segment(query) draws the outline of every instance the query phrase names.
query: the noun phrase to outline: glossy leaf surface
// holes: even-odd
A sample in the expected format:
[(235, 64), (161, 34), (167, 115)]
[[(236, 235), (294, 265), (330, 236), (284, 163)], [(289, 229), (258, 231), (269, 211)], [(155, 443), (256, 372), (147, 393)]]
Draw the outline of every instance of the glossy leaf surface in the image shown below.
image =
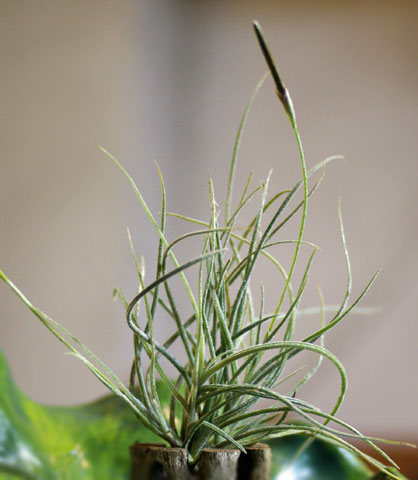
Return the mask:
[(326, 441), (317, 439), (311, 442), (307, 448), (301, 450), (307, 437), (300, 435), (294, 435), (285, 437), (269, 442), (272, 449), (273, 463), (272, 480), (365, 480), (370, 479), (371, 475), (370, 471), (360, 459), (350, 452), (341, 447), (336, 446)]
[(129, 479), (129, 446), (135, 441), (154, 442), (159, 440), (154, 435), (145, 429), (128, 407), (115, 396), (107, 396), (95, 402), (75, 407), (50, 407), (38, 404), (17, 389), (12, 379), (3, 354), (0, 351), (0, 479), (20, 478), (50, 480), (48, 479)]

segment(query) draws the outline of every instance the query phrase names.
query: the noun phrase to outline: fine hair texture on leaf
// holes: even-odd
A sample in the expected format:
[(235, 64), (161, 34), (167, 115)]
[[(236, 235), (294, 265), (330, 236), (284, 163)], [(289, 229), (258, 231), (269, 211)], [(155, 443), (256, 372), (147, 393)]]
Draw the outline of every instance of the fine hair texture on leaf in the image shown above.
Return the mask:
[[(318, 247), (304, 238), (309, 202), (322, 181), (327, 164), (339, 157), (331, 157), (308, 169), (306, 163), (291, 97), (280, 76), (259, 25), (254, 22), (256, 36), (276, 87), (278, 97), (291, 124), (299, 154), (301, 179), (289, 188), (273, 193), (269, 191), (271, 171), (262, 185), (253, 186), (251, 175), (235, 202), (233, 196), (240, 144), (250, 109), (267, 75), (260, 79), (246, 107), (239, 126), (228, 176), (227, 195), (222, 213), (217, 203), (213, 181), (209, 178), (210, 218), (197, 219), (181, 214), (168, 212), (165, 184), (160, 169), (156, 165), (161, 191), (161, 208), (158, 216), (152, 213), (134, 180), (118, 160), (101, 148), (128, 180), (156, 235), (156, 267), (149, 283), (145, 282), (144, 260), (136, 255), (132, 238), (128, 232), (130, 247), (137, 274), (137, 293), (130, 301), (119, 288), (114, 290), (126, 309), (126, 325), (132, 331), (133, 357), (130, 379), (128, 387), (88, 348), (59, 324), (35, 307), (1, 270), (0, 277), (41, 321), (105, 386), (129, 405), (143, 424), (170, 446), (187, 448), (191, 464), (198, 462), (201, 450), (208, 447), (244, 449), (260, 441), (303, 433), (312, 438), (317, 437), (345, 447), (359, 455), (391, 478), (399, 478), (382, 461), (397, 466), (374, 442), (380, 439), (369, 438), (336, 417), (346, 392), (347, 380), (345, 370), (339, 359), (324, 346), (324, 335), (356, 308), (376, 278), (376, 273), (357, 298), (351, 299), (352, 277), (340, 206), (338, 210), (342, 247), (346, 262), (347, 282), (341, 306), (327, 306), (320, 295), (320, 306), (302, 309), (301, 302)], [(324, 412), (298, 397), (301, 387), (313, 379), (324, 360), (333, 364), (341, 383), (330, 412)], [(277, 273), (277, 285), (282, 285), (281, 291), (277, 293), (271, 311), (265, 312), (267, 302), (264, 285), (257, 287), (257, 296), (252, 291), (250, 285), (261, 259)], [(317, 329), (301, 339), (295, 338), (296, 322), (307, 314), (319, 314)], [(155, 326), (162, 311), (171, 320), (175, 331), (166, 338), (157, 338)], [(200, 245), (201, 255), (180, 262), (177, 252), (178, 247), (189, 242)], [(190, 230), (172, 240), (165, 230), (168, 217), (190, 226)], [(316, 355), (317, 359), (312, 369), (290, 367), (293, 358), (305, 352)], [(363, 440), (381, 456), (381, 462), (367, 455), (348, 443), (352, 438)], [(170, 406), (162, 404), (156, 387), (160, 378), (171, 396)], [(176, 296), (179, 285), (172, 285), (178, 277), (191, 307), (187, 312)], [(287, 269), (279, 256), (283, 245), (293, 249)], [(286, 226), (291, 223), (297, 226), (296, 238), (286, 237)], [(176, 376), (170, 379), (165, 372), (168, 364)], [(308, 261), (301, 264), (301, 252), (307, 250)], [(281, 387), (293, 379), (295, 383), (283, 392)], [(243, 227), (243, 213), (251, 216)], [(316, 182), (310, 183), (318, 172), (322, 172)], [(196, 283), (191, 283), (191, 272)]]

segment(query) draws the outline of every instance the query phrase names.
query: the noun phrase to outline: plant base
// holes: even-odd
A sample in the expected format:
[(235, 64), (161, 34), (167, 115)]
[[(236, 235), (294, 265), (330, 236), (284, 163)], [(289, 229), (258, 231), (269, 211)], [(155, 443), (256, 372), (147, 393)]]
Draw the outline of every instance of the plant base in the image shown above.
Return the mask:
[(131, 448), (131, 459), (132, 465), (131, 480), (266, 480), (270, 479), (271, 459), (271, 450), (266, 444), (259, 444), (246, 448), (246, 454), (234, 449), (203, 449), (199, 463), (196, 469), (191, 469), (188, 463), (188, 457), (186, 449), (167, 447), (161, 444), (143, 444), (136, 442)]

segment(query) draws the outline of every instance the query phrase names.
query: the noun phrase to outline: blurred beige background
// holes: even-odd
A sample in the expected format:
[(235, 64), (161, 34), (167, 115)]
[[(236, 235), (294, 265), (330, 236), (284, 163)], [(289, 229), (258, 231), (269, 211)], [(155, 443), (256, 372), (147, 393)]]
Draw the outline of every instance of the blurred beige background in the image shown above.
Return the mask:
[[(16, 2), (0, 0), (1, 124), (0, 137), (0, 266), (33, 302), (80, 337), (124, 379), (128, 377), (131, 341), (120, 304), (111, 301), (112, 288), (120, 284), (131, 298), (135, 292), (135, 279), (125, 229), (130, 226), (139, 252), (153, 256), (152, 233), (128, 185), (111, 162), (96, 148), (101, 144), (116, 155), (131, 172), (154, 210), (159, 210), (159, 185), (153, 161), (157, 159), (165, 176), (171, 209), (193, 216), (207, 215), (207, 170), (213, 175), (219, 199), (224, 196), (227, 168), (240, 116), (251, 92), (265, 68), (251, 29), (252, 18), (260, 20), (294, 101), (309, 166), (332, 154), (343, 154), (347, 161), (331, 164), (320, 191), (312, 200), (306, 238), (322, 246), (312, 277), (312, 292), (319, 282), (328, 303), (341, 301), (345, 289), (344, 264), (337, 222), (337, 199), (341, 195), (346, 234), (352, 261), (354, 296), (378, 268), (384, 269), (364, 305), (381, 307), (379, 313), (368, 317), (352, 316), (328, 336), (326, 346), (340, 357), (348, 371), (350, 386), (340, 417), (371, 434), (400, 434), (413, 438), (418, 430), (418, 420), (414, 409), (418, 395), (417, 258), (417, 198), (416, 153), (418, 36), (417, 31), (418, 2), (396, 0), (364, 2), (282, 1), (188, 1), (32, 0)], [(92, 399), (105, 391), (80, 362), (64, 354), (64, 348), (33, 318), (3, 284), (0, 288), (0, 348), (5, 352), (19, 386), (40, 402), (68, 404)], [(272, 166), (274, 188), (286, 187), (298, 179), (298, 161), (294, 141), (269, 79), (256, 101), (241, 148), (239, 186), (251, 170), (256, 181), (261, 181)], [(335, 393), (335, 377), (326, 367), (318, 380), (304, 388), (304, 398), (325, 408)]]

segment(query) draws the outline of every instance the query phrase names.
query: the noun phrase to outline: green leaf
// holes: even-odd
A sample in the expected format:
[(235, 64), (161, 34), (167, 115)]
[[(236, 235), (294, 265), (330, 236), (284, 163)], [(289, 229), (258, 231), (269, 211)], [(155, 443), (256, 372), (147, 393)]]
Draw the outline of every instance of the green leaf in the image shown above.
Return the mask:
[(370, 471), (358, 457), (341, 447), (337, 447), (331, 443), (320, 439), (314, 439), (306, 448), (302, 448), (308, 437), (299, 434), (285, 436), (268, 442), (272, 449), (272, 470), (271, 479), (277, 480), (282, 479), (300, 479), (305, 478), (311, 480), (360, 480), (369, 479), (371, 475)]
[[(16, 478), (51, 480), (56, 479), (128, 479), (130, 469), (129, 446), (136, 441), (149, 442), (162, 442), (159, 438), (144, 427), (128, 406), (114, 395), (106, 396), (95, 402), (73, 407), (51, 407), (38, 404), (30, 399), (16, 387), (11, 377), (4, 355), (0, 352), (0, 480)], [(163, 390), (160, 382), (159, 393), (164, 405), (168, 405), (169, 393)]]

